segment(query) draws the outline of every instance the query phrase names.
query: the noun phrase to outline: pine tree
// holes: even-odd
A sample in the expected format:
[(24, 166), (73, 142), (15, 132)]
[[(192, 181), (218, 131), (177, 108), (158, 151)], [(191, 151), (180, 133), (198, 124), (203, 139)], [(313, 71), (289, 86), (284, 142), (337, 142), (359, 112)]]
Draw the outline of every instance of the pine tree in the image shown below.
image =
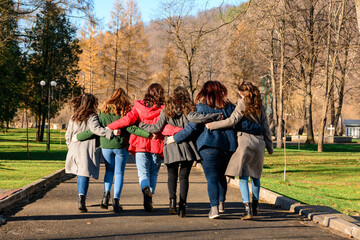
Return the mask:
[(0, 86), (1, 84), (0, 93), (0, 127), (4, 127), (4, 123), (8, 124), (13, 118), (18, 108), (23, 97), (24, 80), (25, 80), (22, 70), (21, 64), (22, 60), (21, 52), (17, 40), (17, 23), (16, 14), (14, 10), (14, 2), (7, 0), (0, 0), (1, 21), (0, 30)]
[[(28, 103), (31, 110), (37, 117), (37, 141), (42, 141), (43, 139), (45, 120), (47, 116), (45, 109), (48, 101), (48, 97), (53, 97), (51, 104), (51, 116), (55, 116), (71, 94), (80, 94), (80, 87), (76, 81), (76, 77), (79, 72), (77, 64), (79, 59), (78, 55), (81, 53), (78, 40), (75, 39), (76, 29), (72, 27), (69, 21), (54, 3), (50, 2), (45, 2), (41, 13), (37, 15), (34, 26), (29, 34), (29, 42), (32, 54), (29, 57), (29, 78), (32, 82), (31, 94)], [(57, 86), (53, 96), (51, 93), (50, 81), (57, 81)], [(39, 84), (42, 80), (46, 82), (43, 99), (41, 95), (42, 90)]]

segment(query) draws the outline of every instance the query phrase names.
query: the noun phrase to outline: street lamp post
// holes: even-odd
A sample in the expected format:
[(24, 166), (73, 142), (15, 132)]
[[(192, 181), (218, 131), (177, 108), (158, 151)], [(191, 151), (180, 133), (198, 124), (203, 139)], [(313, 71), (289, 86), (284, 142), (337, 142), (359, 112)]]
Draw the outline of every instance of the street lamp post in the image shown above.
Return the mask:
[[(48, 89), (48, 123), (47, 140), (47, 145), (46, 152), (49, 152), (50, 150), (50, 119), (51, 101), (51, 90), (52, 86), (53, 88), (57, 85), (56, 81), (51, 81), (49, 86)], [(46, 82), (45, 81), (41, 81), (40, 84), (43, 88), (46, 84)]]

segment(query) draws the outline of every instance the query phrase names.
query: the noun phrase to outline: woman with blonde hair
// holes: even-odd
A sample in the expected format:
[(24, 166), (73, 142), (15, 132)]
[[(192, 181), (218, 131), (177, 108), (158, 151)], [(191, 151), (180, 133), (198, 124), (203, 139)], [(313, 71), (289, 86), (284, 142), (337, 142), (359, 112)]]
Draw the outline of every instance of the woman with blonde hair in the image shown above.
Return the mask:
[[(134, 152), (138, 171), (139, 182), (143, 195), (143, 202), (145, 211), (150, 212), (153, 210), (153, 203), (152, 199), (157, 183), (158, 173), (162, 162), (164, 139), (164, 135), (171, 135), (175, 133), (176, 128), (169, 125), (165, 130), (155, 138), (148, 139), (131, 134), (129, 142), (129, 151)], [(156, 123), (160, 117), (160, 113), (164, 106), (165, 101), (164, 94), (164, 90), (161, 85), (157, 83), (153, 83), (148, 88), (143, 100), (135, 100), (134, 105), (131, 110), (123, 117), (107, 126), (109, 129), (116, 130), (141, 122), (152, 124)], [(182, 129), (180, 127), (177, 131)]]
[[(260, 190), (260, 179), (262, 172), (264, 160), (264, 149), (266, 148), (269, 154), (273, 154), (273, 142), (272, 142), (265, 108), (262, 104), (261, 95), (259, 89), (249, 81), (244, 81), (238, 85), (239, 98), (236, 108), (229, 118), (219, 121), (206, 124), (206, 127), (211, 130), (222, 129), (226, 129), (233, 126), (237, 131), (237, 138), (238, 146), (234, 154), (232, 155), (225, 173), (226, 176), (233, 177), (237, 176), (240, 177), (240, 189), (244, 205), (245, 205), (245, 213), (242, 219), (245, 220), (252, 219), (252, 215), (257, 215), (259, 207), (258, 203)], [(241, 127), (243, 121), (248, 121), (260, 124), (262, 125), (264, 130), (262, 134), (252, 134), (244, 132)], [(250, 201), (248, 183), (249, 176), (251, 177), (252, 183), (252, 205)]]
[[(126, 128), (126, 131), (120, 131), (120, 135), (114, 137), (113, 139), (109, 140), (103, 137), (100, 138), (100, 142), (103, 158), (104, 156), (106, 170), (104, 178), (104, 194), (100, 206), (101, 208), (108, 209), (111, 187), (114, 179), (113, 211), (117, 213), (122, 212), (123, 208), (120, 204), (120, 198), (123, 187), (125, 168), (129, 154), (128, 150), (130, 133), (140, 137), (149, 138), (151, 134), (137, 127), (135, 124)], [(118, 88), (108, 100), (104, 103), (100, 113), (99, 118), (101, 125), (105, 127), (109, 124), (119, 119), (124, 116), (130, 111), (132, 106), (128, 97), (122, 88)], [(91, 138), (93, 134), (90, 130), (76, 135), (77, 139), (81, 141)]]
[(76, 134), (89, 129), (93, 133), (99, 136), (103, 136), (110, 140), (113, 136), (113, 132), (100, 126), (98, 115), (96, 113), (98, 104), (98, 100), (94, 95), (86, 93), (81, 96), (73, 98), (70, 103), (75, 113), (71, 116), (65, 136), (67, 147), (68, 145), (68, 152), (66, 157), (65, 168), (66, 173), (74, 174), (77, 175), (78, 197), (78, 209), (82, 212), (87, 212), (85, 201), (89, 185), (89, 178), (91, 177), (97, 179), (99, 175), (100, 155), (100, 149), (95, 138), (83, 142), (73, 141), (74, 138), (76, 138)]

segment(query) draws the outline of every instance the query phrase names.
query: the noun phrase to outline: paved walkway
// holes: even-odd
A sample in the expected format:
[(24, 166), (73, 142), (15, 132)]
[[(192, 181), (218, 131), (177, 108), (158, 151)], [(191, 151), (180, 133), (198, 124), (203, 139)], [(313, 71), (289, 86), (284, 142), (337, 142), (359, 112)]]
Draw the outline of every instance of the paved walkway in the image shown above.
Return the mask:
[[(205, 177), (202, 172), (193, 168), (190, 179), (190, 189), (188, 202), (188, 218), (180, 218), (176, 215), (168, 215), (167, 173), (165, 168), (161, 168), (159, 175), (158, 184), (154, 198), (155, 211), (151, 213), (144, 212), (142, 204), (142, 196), (138, 182), (136, 166), (133, 162), (129, 162), (126, 169), (125, 182), (121, 202), (124, 208), (124, 212), (120, 214), (114, 214), (111, 206), (108, 210), (100, 209), (99, 205), (103, 191), (103, 185), (101, 180), (97, 181), (91, 180), (87, 202), (88, 213), (79, 213), (77, 209), (77, 197), (76, 178), (69, 179), (59, 184), (48, 191), (43, 193), (28, 204), (18, 207), (12, 216), (7, 216), (8, 223), (0, 227), (0, 239), (149, 239), (296, 239), (347, 239), (345, 236), (307, 220), (303, 220), (300, 216), (275, 208), (271, 205), (262, 202), (260, 214), (252, 221), (240, 221), (243, 209), (238, 188), (229, 187), (226, 206), (226, 212), (221, 219), (210, 220), (207, 216), (209, 208)], [(104, 173), (104, 166), (101, 166), (101, 177)]]

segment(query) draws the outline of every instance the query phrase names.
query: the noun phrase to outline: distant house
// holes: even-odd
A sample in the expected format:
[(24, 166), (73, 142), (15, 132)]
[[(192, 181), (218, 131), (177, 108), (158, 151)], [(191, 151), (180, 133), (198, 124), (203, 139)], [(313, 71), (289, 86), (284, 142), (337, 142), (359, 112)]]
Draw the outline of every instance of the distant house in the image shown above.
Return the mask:
[(345, 119), (343, 123), (344, 127), (345, 125), (346, 132), (346, 136), (350, 136), (356, 138), (360, 138), (360, 120)]

